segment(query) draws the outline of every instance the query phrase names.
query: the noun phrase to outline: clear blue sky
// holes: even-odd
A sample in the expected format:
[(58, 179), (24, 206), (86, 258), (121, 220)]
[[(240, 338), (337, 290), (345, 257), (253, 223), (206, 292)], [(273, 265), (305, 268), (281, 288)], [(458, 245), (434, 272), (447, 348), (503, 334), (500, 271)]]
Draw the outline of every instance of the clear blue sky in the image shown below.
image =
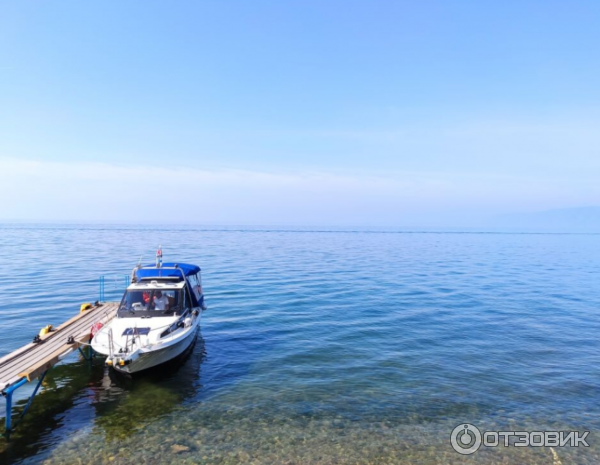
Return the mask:
[(470, 225), (506, 213), (600, 204), (600, 1), (590, 1), (254, 1), (1, 2), (0, 11), (0, 219), (203, 222), (209, 224), (269, 224), (419, 226)]

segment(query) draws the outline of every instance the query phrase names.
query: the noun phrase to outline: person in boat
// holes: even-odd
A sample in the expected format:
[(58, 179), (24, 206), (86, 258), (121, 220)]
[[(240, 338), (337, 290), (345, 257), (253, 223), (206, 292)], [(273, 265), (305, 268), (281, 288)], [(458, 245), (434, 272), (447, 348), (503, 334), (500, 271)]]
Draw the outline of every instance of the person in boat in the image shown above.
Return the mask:
[(169, 309), (169, 301), (168, 297), (159, 290), (156, 290), (154, 296), (154, 307), (156, 310), (165, 311)]

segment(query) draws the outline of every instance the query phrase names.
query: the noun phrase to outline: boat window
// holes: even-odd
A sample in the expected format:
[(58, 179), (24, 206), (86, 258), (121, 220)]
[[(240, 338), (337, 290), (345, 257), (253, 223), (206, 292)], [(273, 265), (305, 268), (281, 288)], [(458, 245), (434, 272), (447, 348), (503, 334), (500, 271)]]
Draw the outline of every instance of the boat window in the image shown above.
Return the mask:
[(120, 305), (119, 310), (129, 310), (133, 311), (140, 310), (144, 310), (146, 305), (144, 301), (144, 295), (145, 291), (126, 291)]
[(181, 312), (181, 291), (177, 289), (151, 289), (147, 290), (127, 290), (119, 307), (119, 317), (149, 317), (176, 314)]
[(200, 299), (202, 295), (202, 290), (200, 276), (199, 274), (195, 274), (188, 277), (189, 283), (190, 286), (194, 293), (197, 300), (201, 300)]
[(184, 311), (190, 309), (191, 307), (191, 301), (188, 288), (186, 286), (183, 291), (184, 301), (184, 307), (183, 305)]

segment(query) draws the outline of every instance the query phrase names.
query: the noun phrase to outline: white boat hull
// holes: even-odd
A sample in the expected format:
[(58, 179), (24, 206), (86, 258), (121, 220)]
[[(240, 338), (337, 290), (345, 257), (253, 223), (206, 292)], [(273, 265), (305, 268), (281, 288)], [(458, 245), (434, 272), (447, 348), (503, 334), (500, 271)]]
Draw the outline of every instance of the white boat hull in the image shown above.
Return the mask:
[(139, 356), (129, 364), (124, 366), (114, 365), (116, 371), (130, 374), (135, 373), (152, 368), (167, 362), (177, 357), (186, 351), (194, 341), (197, 336), (198, 331), (196, 326), (184, 339), (172, 345), (166, 347), (162, 349), (152, 350), (146, 352), (142, 352)]
[[(187, 318), (176, 317), (144, 319), (140, 318), (115, 318), (98, 332), (92, 340), (91, 346), (96, 352), (107, 356), (106, 363), (117, 371), (124, 373), (135, 373), (155, 367), (179, 356), (195, 341), (200, 326), (201, 314), (199, 309), (194, 309)], [(162, 334), (169, 325), (174, 329), (168, 334)], [(140, 335), (134, 334), (139, 327)]]

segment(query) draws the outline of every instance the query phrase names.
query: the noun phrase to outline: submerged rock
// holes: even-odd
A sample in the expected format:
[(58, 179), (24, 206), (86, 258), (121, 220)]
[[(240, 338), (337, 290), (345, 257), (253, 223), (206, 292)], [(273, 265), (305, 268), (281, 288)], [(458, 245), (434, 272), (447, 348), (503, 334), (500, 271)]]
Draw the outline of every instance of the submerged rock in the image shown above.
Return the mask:
[(188, 447), (183, 445), (175, 444), (171, 446), (171, 450), (172, 452), (177, 454), (185, 452), (187, 452), (191, 449)]

